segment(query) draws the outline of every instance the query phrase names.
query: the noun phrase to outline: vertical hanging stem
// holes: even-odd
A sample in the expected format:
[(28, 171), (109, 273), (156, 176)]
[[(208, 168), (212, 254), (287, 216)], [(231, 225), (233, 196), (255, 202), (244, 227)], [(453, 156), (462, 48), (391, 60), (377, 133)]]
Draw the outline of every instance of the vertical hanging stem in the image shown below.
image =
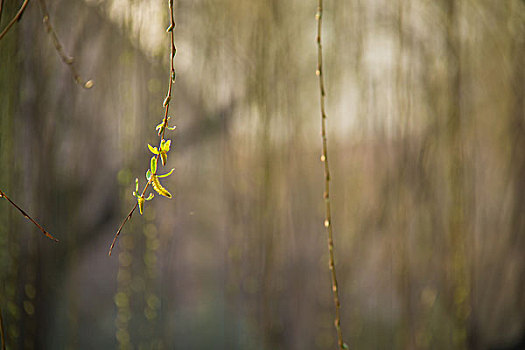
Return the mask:
[[(169, 82), (167, 95), (163, 103), (163, 106), (165, 110), (161, 128), (159, 132), (159, 141), (158, 148), (160, 151), (162, 142), (164, 139), (166, 129), (168, 125), (169, 115), (168, 117), (170, 103), (172, 96), (173, 85), (176, 79), (176, 74), (174, 60), (177, 50), (175, 44), (174, 30), (176, 25), (174, 17), (174, 0), (168, 0), (169, 15), (170, 21), (169, 27), (165, 30), (170, 34), (170, 65)], [(108, 254), (110, 256), (118, 238), (124, 226), (131, 218), (134, 212), (138, 208), (138, 203), (135, 204), (130, 211), (119, 227), (113, 238)], [(152, 184), (152, 180), (149, 180), (146, 184), (140, 196), (141, 198), (145, 198), (145, 194), (148, 188)], [(156, 155), (156, 163), (159, 159), (160, 153)]]
[(68, 66), (70, 70), (74, 80), (78, 85), (86, 89), (92, 88), (94, 84), (92, 80), (84, 81), (81, 77), (75, 65), (75, 59), (67, 55), (64, 50), (63, 46), (59, 39), (57, 34), (52, 24), (51, 25), (50, 16), (46, 4), (44, 0), (39, 0), (40, 5), (43, 17), (43, 23), (47, 32), (51, 38), (56, 51), (60, 58), (63, 63)]
[(318, 0), (318, 8), (316, 16), (317, 24), (317, 35), (316, 39), (317, 43), (318, 59), (316, 74), (318, 77), (320, 93), (321, 130), (322, 142), (322, 153), (321, 160), (324, 164), (324, 180), (325, 188), (324, 192), (325, 210), (325, 218), (324, 225), (327, 231), (328, 237), (329, 263), (329, 268), (331, 272), (331, 277), (333, 297), (335, 308), (335, 317), (334, 324), (336, 329), (339, 349), (348, 349), (348, 347), (344, 342), (340, 322), (340, 303), (338, 289), (338, 284), (336, 274), (332, 225), (331, 220), (330, 189), (330, 173), (328, 159), (327, 138), (326, 127), (325, 98), (326, 94), (324, 85), (323, 68), (322, 41), (321, 37), (322, 25), (323, 0)]
[(1, 24), (1, 20), (3, 9), (3, 0), (0, 0), (0, 22)]

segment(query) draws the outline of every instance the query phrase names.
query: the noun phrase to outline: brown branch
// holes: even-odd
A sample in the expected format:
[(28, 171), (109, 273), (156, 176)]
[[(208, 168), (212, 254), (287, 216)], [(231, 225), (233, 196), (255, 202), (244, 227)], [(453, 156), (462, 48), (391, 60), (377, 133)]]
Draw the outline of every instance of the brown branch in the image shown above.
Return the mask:
[[(176, 78), (176, 72), (174, 66), (174, 58), (176, 54), (176, 49), (174, 37), (175, 22), (173, 8), (173, 0), (169, 0), (168, 2), (170, 14), (170, 24), (167, 30), (170, 34), (170, 71), (168, 91), (165, 99), (163, 105), (165, 107), (165, 111), (163, 121), (163, 126), (160, 133), (158, 149), (160, 150), (162, 141), (164, 138), (168, 122), (169, 105), (171, 100), (173, 84)], [(131, 218), (139, 203), (137, 202), (123, 221), (115, 234), (111, 245), (108, 254), (110, 257), (116, 241), (124, 226)], [(151, 180), (155, 174), (154, 172), (151, 179), (146, 184), (140, 196), (144, 198), (146, 192), (151, 183)], [(160, 152), (156, 157), (157, 163), (160, 156)]]
[(316, 15), (317, 23), (317, 37), (316, 37), (318, 53), (318, 63), (316, 73), (319, 81), (320, 97), (321, 126), (322, 144), (322, 154), (321, 159), (324, 164), (324, 169), (325, 189), (324, 193), (325, 209), (325, 218), (324, 225), (326, 228), (328, 236), (329, 262), (329, 268), (331, 272), (332, 289), (335, 308), (335, 317), (334, 324), (336, 329), (339, 349), (347, 349), (348, 347), (344, 342), (340, 322), (340, 303), (338, 291), (338, 284), (336, 275), (334, 247), (331, 217), (330, 194), (330, 173), (328, 159), (328, 155), (326, 126), (325, 99), (326, 94), (324, 85), (323, 68), (322, 43), (321, 36), (322, 22), (323, 0), (318, 0), (318, 10)]
[(62, 62), (68, 66), (74, 79), (77, 84), (86, 89), (90, 89), (94, 84), (92, 80), (83, 81), (74, 64), (75, 60), (74, 57), (70, 57), (65, 53), (62, 45), (50, 21), (50, 18), (45, 1), (43, 0), (38, 0), (40, 5), (43, 17), (43, 22), (47, 32), (51, 37), (55, 48)]
[[(4, 30), (0, 33), (0, 40), (4, 37), (17, 20), (19, 20), (21, 16), (29, 2), (29, 0), (25, 0), (17, 13), (13, 18), (8, 24)], [(2, 1), (0, 5), (0, 15), (3, 8), (3, 0)]]
[(131, 210), (119, 227), (114, 237), (109, 250), (108, 255), (111, 256), (111, 254), (117, 239), (124, 226), (127, 221), (131, 219), (132, 216), (138, 205), (138, 203), (135, 203), (135, 205)]
[(3, 0), (0, 0), (0, 22), (1, 24), (1, 20), (3, 9)]
[(57, 239), (49, 233), (38, 223), (33, 219), (23, 210), (8, 197), (5, 193), (0, 190), (0, 198), (4, 198), (19, 211), (26, 218), (31, 221), (34, 225), (38, 227), (41, 232), (47, 237), (57, 242), (60, 241)]

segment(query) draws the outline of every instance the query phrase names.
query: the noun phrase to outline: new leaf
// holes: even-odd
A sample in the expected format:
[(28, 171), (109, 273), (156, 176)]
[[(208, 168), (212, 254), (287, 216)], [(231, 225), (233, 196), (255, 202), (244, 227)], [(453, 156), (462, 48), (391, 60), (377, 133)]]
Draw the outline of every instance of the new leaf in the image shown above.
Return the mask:
[(157, 159), (155, 156), (151, 158), (151, 162), (150, 167), (152, 174), (155, 174), (157, 169)]
[(137, 196), (138, 207), (139, 205), (139, 211), (141, 215), (143, 214), (143, 210), (144, 204), (145, 199), (144, 198), (139, 196), (138, 198)]
[(152, 146), (148, 144), (148, 147), (151, 152), (156, 155), (160, 154), (159, 153), (158, 149), (156, 148), (158, 147), (152, 147)]

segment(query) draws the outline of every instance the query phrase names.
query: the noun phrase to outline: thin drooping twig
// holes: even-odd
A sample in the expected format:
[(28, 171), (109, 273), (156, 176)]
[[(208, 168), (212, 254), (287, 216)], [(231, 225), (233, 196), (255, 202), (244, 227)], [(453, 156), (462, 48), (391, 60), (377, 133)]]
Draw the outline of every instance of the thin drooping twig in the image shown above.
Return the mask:
[(86, 89), (90, 89), (94, 84), (92, 80), (83, 81), (74, 64), (75, 60), (74, 57), (71, 57), (66, 54), (60, 41), (51, 23), (50, 18), (45, 1), (43, 0), (39, 0), (39, 2), (43, 17), (43, 22), (47, 32), (52, 39), (55, 48), (62, 62), (70, 68), (72, 76), (77, 84)]
[[(0, 40), (3, 38), (15, 23), (20, 18), (26, 7), (29, 2), (29, 0), (25, 0), (21, 6), (19, 10), (13, 18), (8, 24), (4, 30), (0, 33)], [(3, 8), (3, 0), (0, 6), (0, 15)]]
[(60, 241), (57, 239), (48, 232), (37, 222), (33, 219), (23, 210), (8, 197), (5, 193), (0, 190), (0, 198), (4, 198), (13, 206), (26, 218), (31, 221), (34, 225), (38, 227), (41, 232), (47, 237), (57, 242)]
[[(113, 239), (109, 250), (108, 255), (111, 256), (114, 246), (119, 235), (127, 221), (131, 218), (138, 205), (137, 201), (134, 206), (126, 217), (121, 224), (115, 234)], [(149, 182), (148, 182), (141, 196), (144, 196), (146, 190), (149, 185)]]
[(316, 74), (318, 78), (320, 93), (321, 132), (322, 140), (322, 154), (321, 159), (324, 164), (324, 179), (325, 189), (324, 193), (325, 209), (325, 218), (324, 225), (326, 228), (328, 236), (329, 262), (329, 268), (331, 272), (331, 277), (333, 297), (335, 308), (335, 317), (334, 324), (336, 329), (339, 349), (347, 349), (348, 347), (344, 342), (340, 322), (340, 303), (338, 289), (338, 284), (336, 275), (334, 247), (331, 217), (330, 192), (330, 173), (328, 159), (326, 124), (325, 99), (326, 94), (324, 85), (323, 68), (322, 41), (321, 36), (322, 24), (323, 4), (323, 0), (318, 0), (318, 8), (316, 16), (317, 22), (317, 35), (316, 39), (317, 43), (318, 58)]
[[(166, 31), (170, 33), (170, 73), (168, 91), (163, 104), (165, 111), (160, 134), (158, 149), (161, 149), (161, 144), (164, 139), (165, 131), (167, 126), (168, 120), (169, 105), (171, 100), (173, 83), (175, 82), (176, 74), (174, 63), (174, 59), (177, 50), (175, 45), (174, 34), (175, 24), (173, 6), (173, 0), (168, 1), (170, 16), (170, 24)], [(134, 212), (138, 208), (138, 203), (137, 201), (121, 224), (115, 234), (109, 250), (108, 255), (111, 256), (114, 247), (117, 239), (126, 223), (130, 220)], [(147, 190), (151, 183), (154, 176), (146, 183), (140, 197), (144, 198)], [(156, 154), (156, 160), (158, 161), (160, 154)]]
[(1, 24), (1, 20), (3, 9), (3, 0), (0, 0), (0, 22)]

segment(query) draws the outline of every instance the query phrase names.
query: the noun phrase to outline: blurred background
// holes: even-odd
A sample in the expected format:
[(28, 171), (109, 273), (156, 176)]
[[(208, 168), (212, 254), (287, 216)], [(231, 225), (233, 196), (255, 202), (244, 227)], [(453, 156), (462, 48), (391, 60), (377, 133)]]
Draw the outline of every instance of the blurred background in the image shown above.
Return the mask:
[[(42, 14), (36, 1), (30, 2), (22, 18), (0, 43), (0, 188), (61, 241), (57, 244), (47, 239), (5, 201), (0, 200), (0, 300), (8, 349), (335, 349), (336, 343), (324, 216), (319, 100), (316, 72), (316, 1), (292, 0), (184, 0), (176, 1), (177, 80), (170, 110), (177, 131), (168, 132), (173, 144), (166, 169), (177, 169), (163, 184), (175, 196), (171, 200), (158, 196), (126, 224), (111, 258), (106, 255), (114, 233), (134, 203), (134, 178), (139, 177), (142, 186), (150, 155), (146, 145), (159, 143), (154, 127), (161, 121), (169, 76), (168, 1), (102, 0), (48, 0), (51, 19), (67, 53), (75, 57), (81, 77), (95, 81), (90, 91), (75, 85), (67, 65), (62, 64), (42, 23)], [(525, 4), (521, 0), (351, 0), (325, 2), (323, 33), (335, 247), (345, 341), (354, 349), (502, 349), (518, 343), (525, 333)], [(4, 1), (1, 28), (13, 17), (22, 1)]]

